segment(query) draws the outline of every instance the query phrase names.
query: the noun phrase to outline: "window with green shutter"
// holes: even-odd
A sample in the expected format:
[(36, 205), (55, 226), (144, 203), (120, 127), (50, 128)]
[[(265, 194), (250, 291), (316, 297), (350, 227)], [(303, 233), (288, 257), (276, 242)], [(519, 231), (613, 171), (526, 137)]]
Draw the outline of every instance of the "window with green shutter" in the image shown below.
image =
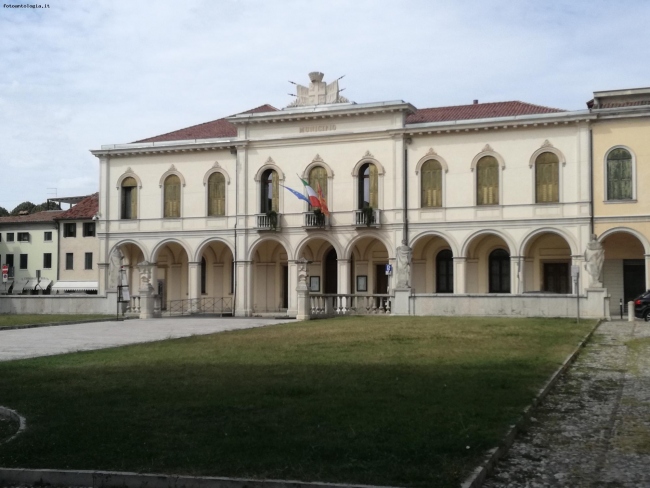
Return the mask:
[(477, 178), (477, 205), (499, 205), (499, 169), (497, 159), (491, 156), (485, 156), (478, 161), (476, 166)]
[(208, 179), (208, 216), (225, 216), (225, 178), (223, 174), (215, 171)]
[(164, 186), (164, 218), (180, 218), (181, 190), (181, 183), (180, 178), (176, 175), (170, 175), (165, 179)]
[(536, 203), (544, 203), (559, 202), (559, 159), (556, 154), (548, 152), (544, 152), (537, 157), (535, 162), (536, 180)]
[(607, 200), (631, 200), (633, 197), (633, 184), (632, 157), (630, 152), (622, 148), (611, 150), (607, 157)]
[(421, 208), (432, 207), (442, 207), (442, 168), (440, 162), (436, 160), (427, 160), (421, 167)]

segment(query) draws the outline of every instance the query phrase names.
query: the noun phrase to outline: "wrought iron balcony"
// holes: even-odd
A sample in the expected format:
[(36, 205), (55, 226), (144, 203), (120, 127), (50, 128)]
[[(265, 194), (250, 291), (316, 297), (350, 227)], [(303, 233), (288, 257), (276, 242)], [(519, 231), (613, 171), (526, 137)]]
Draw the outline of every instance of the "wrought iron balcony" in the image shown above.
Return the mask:
[(357, 227), (380, 227), (380, 222), (381, 210), (377, 209), (372, 209), (372, 214), (366, 209), (360, 209), (354, 211), (354, 225)]

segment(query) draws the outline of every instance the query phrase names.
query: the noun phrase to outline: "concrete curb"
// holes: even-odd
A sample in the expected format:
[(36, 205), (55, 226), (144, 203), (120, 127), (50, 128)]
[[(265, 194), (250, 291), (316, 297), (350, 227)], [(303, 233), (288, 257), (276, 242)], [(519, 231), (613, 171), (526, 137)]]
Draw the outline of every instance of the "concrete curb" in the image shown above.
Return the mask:
[(480, 488), (488, 475), (492, 472), (497, 463), (508, 451), (512, 445), (516, 436), (529, 421), (533, 411), (544, 399), (562, 375), (576, 359), (580, 352), (591, 338), (597, 329), (604, 320), (600, 320), (591, 331), (587, 333), (576, 348), (555, 372), (544, 386), (540, 390), (529, 405), (523, 410), (522, 414), (515, 424), (511, 425), (508, 431), (498, 447), (489, 450), (485, 458), (466, 480), (461, 484), (461, 488)]
[[(109, 322), (116, 321), (114, 316), (107, 315), (105, 319), (94, 319), (75, 321), (61, 322), (57, 322), (38, 324), (31, 324), (11, 326), (4, 327), (0, 327), (0, 332), (8, 330), (26, 329), (35, 328), (56, 326), (69, 325), (90, 323), (105, 322)], [(139, 317), (123, 317), (119, 321), (136, 319)]]
[(19, 428), (17, 432), (12, 436), (4, 440), (0, 440), (0, 445), (7, 443), (11, 441), (24, 431), (26, 430), (27, 426), (26, 419), (13, 410), (0, 406), (0, 417), (9, 418), (19, 423)]
[(313, 482), (306, 482), (287, 480), (263, 480), (217, 477), (201, 477), (154, 474), (143, 474), (124, 472), (96, 471), (51, 470), (45, 469), (39, 470), (0, 468), (0, 485), (41, 486), (89, 487), (98, 488), (245, 488), (395, 488), (393, 487), (380, 487), (368, 485), (359, 485)]

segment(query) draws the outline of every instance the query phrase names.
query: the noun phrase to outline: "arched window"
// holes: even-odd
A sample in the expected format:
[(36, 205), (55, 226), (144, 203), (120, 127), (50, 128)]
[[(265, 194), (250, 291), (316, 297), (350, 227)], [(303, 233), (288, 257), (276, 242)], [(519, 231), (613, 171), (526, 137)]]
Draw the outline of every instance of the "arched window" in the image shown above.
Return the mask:
[(279, 212), (279, 179), (278, 174), (276, 171), (269, 169), (262, 174), (261, 183), (261, 207), (260, 209), (261, 213), (267, 213), (271, 211)]
[(453, 255), (451, 250), (441, 250), (436, 257), (436, 293), (453, 293)]
[(137, 219), (137, 181), (132, 177), (127, 177), (122, 181), (121, 188), (121, 219)]
[(224, 175), (219, 172), (215, 172), (208, 178), (208, 216), (225, 216), (225, 190), (226, 184)]
[(499, 169), (497, 160), (492, 156), (485, 156), (476, 163), (477, 179), (477, 205), (495, 205), (499, 204)]
[(309, 185), (318, 193), (320, 187), (324, 199), (327, 203), (328, 192), (327, 183), (327, 172), (325, 168), (321, 166), (316, 166), (311, 169), (308, 177)]
[(540, 203), (559, 202), (559, 159), (556, 154), (549, 152), (544, 152), (537, 157), (535, 161), (536, 191), (536, 203)]
[(607, 156), (607, 200), (628, 200), (633, 198), (633, 178), (632, 157), (629, 151), (622, 148), (618, 148), (611, 151)]
[(510, 293), (510, 256), (508, 252), (502, 249), (496, 249), (489, 254), (489, 293)]
[(376, 166), (371, 163), (365, 163), (359, 168), (358, 183), (358, 208), (361, 209), (369, 207), (376, 209), (378, 208), (378, 171)]
[(442, 207), (442, 167), (439, 161), (435, 160), (428, 160), (421, 166), (421, 207)]
[(164, 218), (180, 218), (181, 194), (181, 183), (180, 178), (176, 175), (172, 174), (167, 177), (164, 182)]

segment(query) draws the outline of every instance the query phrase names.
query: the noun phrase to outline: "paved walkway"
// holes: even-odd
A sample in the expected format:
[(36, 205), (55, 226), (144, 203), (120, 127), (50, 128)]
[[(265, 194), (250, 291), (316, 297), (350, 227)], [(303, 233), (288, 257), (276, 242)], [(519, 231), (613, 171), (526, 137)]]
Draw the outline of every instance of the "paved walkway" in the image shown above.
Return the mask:
[(484, 488), (551, 487), (594, 488), (632, 488), (650, 487), (650, 324), (639, 321), (632, 323), (617, 321), (601, 325), (576, 362), (560, 380), (536, 412), (527, 432), (518, 437), (506, 458), (498, 465), (494, 475), (483, 484)]
[(243, 329), (281, 323), (284, 321), (270, 318), (222, 318), (202, 316), (198, 317), (169, 317), (157, 319), (139, 319), (123, 321), (112, 321), (65, 325), (0, 331), (0, 361), (59, 354), (85, 350), (94, 350), (130, 344), (156, 341), (165, 339), (207, 334), (229, 330)]

